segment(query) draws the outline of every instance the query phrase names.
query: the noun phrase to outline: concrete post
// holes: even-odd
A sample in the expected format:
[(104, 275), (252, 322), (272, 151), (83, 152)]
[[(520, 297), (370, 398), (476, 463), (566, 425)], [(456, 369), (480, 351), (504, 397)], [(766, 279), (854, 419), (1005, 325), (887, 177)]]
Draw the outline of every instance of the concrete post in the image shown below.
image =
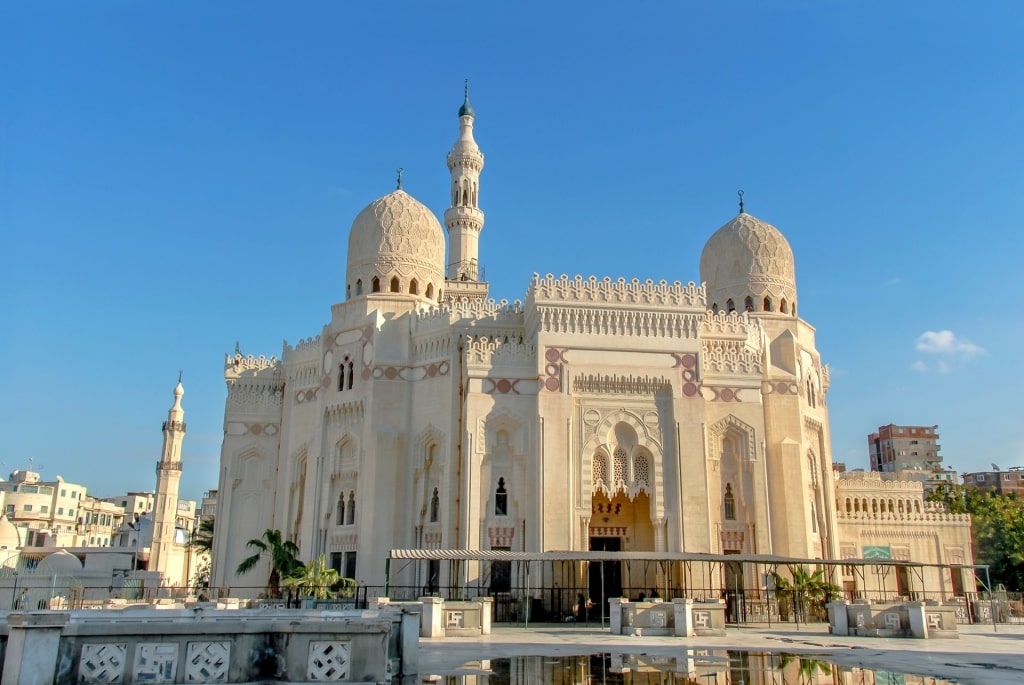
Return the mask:
[(8, 615), (8, 639), (1, 682), (7, 685), (35, 685), (39, 683), (51, 683), (55, 681), (61, 634), (69, 618), (67, 613), (12, 613)]
[(400, 634), (402, 675), (414, 674), (418, 672), (418, 653), (421, 616), (418, 611), (403, 609), (401, 617)]
[(849, 635), (849, 630), (848, 601), (834, 601), (827, 604), (831, 633), (835, 635)]
[(919, 601), (911, 601), (906, 603), (908, 614), (910, 629), (912, 637), (926, 639), (929, 637), (924, 603)]
[(482, 605), (481, 608), (481, 631), (482, 635), (490, 635), (492, 631), (493, 609), (493, 597), (485, 597), (479, 599)]
[(694, 637), (695, 633), (693, 625), (693, 599), (689, 598), (674, 598), (672, 601), (674, 616), (674, 624), (675, 636), (684, 637)]
[(623, 597), (609, 598), (609, 630), (611, 635), (618, 635), (622, 634), (622, 615), (623, 607), (629, 600)]
[(423, 611), (419, 635), (422, 637), (441, 637), (445, 636), (443, 618), (443, 598), (437, 597), (422, 597), (418, 600), (423, 603)]

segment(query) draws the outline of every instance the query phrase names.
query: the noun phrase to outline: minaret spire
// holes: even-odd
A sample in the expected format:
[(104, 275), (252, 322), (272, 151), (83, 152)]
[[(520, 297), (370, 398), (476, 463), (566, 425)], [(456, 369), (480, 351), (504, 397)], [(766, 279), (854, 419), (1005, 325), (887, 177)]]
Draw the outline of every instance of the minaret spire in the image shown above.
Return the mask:
[(163, 447), (161, 457), (156, 467), (157, 479), (153, 513), (153, 533), (148, 570), (161, 572), (161, 583), (178, 583), (180, 578), (167, 577), (170, 568), (177, 512), (179, 487), (182, 466), (181, 457), (182, 442), (186, 432), (184, 412), (180, 402), (185, 392), (181, 381), (182, 373), (179, 369), (178, 382), (174, 389), (174, 402), (168, 413), (168, 420), (163, 423)]
[(486, 298), (487, 290), (479, 260), (478, 250), (479, 236), (484, 224), (484, 215), (478, 204), (479, 179), (484, 165), (484, 157), (473, 136), (475, 113), (469, 98), (469, 79), (464, 84), (464, 101), (458, 111), (459, 125), (459, 136), (446, 158), (451, 177), (451, 205), (443, 217), (449, 234), (449, 257), (446, 289), (450, 298)]

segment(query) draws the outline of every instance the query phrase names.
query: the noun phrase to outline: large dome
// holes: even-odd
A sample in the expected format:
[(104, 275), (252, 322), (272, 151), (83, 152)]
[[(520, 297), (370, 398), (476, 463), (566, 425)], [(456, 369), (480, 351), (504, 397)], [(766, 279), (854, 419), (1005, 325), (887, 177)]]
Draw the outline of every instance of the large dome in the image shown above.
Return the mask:
[(353, 297), (374, 292), (394, 292), (436, 300), (444, 280), (445, 236), (440, 223), (429, 209), (410, 195), (399, 189), (374, 201), (360, 212), (353, 222), (349, 236), (347, 272), (347, 296)]
[(706, 243), (700, 261), (700, 275), (707, 288), (708, 303), (713, 309), (763, 312), (768, 311), (796, 315), (796, 289), (794, 256), (789, 243), (779, 230), (749, 214), (741, 213), (714, 233)]

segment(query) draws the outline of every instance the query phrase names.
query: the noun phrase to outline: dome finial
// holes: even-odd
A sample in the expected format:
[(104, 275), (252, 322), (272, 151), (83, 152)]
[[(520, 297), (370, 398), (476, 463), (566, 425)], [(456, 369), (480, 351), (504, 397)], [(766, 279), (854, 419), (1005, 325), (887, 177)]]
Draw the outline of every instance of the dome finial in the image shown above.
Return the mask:
[(739, 214), (745, 214), (744, 197), (744, 192), (742, 189), (737, 191), (739, 198)]
[(474, 117), (476, 113), (470, 103), (469, 96), (469, 79), (465, 78), (464, 95), (464, 103), (460, 108), (458, 114), (460, 116), (467, 116)]
[(397, 185), (396, 190), (402, 190), (402, 185), (404, 170), (401, 166), (396, 169), (397, 175)]

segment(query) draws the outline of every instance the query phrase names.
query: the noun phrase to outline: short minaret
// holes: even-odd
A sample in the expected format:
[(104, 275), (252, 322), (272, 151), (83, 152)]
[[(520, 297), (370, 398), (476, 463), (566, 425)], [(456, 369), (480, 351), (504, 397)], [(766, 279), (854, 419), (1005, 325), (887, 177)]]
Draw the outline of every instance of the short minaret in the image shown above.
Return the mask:
[(458, 112), (460, 127), (459, 137), (448, 154), (447, 163), (451, 176), (451, 205), (444, 214), (444, 219), (449, 235), (449, 258), (447, 268), (446, 299), (477, 298), (487, 298), (487, 288), (478, 255), (479, 236), (484, 224), (484, 213), (480, 210), (478, 202), (479, 180), (484, 164), (484, 156), (473, 137), (475, 112), (469, 101), (469, 88), (467, 79), (465, 89), (465, 100)]
[(153, 514), (153, 533), (148, 570), (160, 573), (162, 585), (169, 580), (176, 583), (177, 579), (168, 574), (173, 548), (178, 501), (179, 485), (182, 470), (181, 453), (182, 444), (186, 429), (181, 401), (184, 392), (180, 375), (174, 391), (174, 403), (169, 411), (167, 420), (163, 424), (163, 452), (156, 468), (157, 480)]

